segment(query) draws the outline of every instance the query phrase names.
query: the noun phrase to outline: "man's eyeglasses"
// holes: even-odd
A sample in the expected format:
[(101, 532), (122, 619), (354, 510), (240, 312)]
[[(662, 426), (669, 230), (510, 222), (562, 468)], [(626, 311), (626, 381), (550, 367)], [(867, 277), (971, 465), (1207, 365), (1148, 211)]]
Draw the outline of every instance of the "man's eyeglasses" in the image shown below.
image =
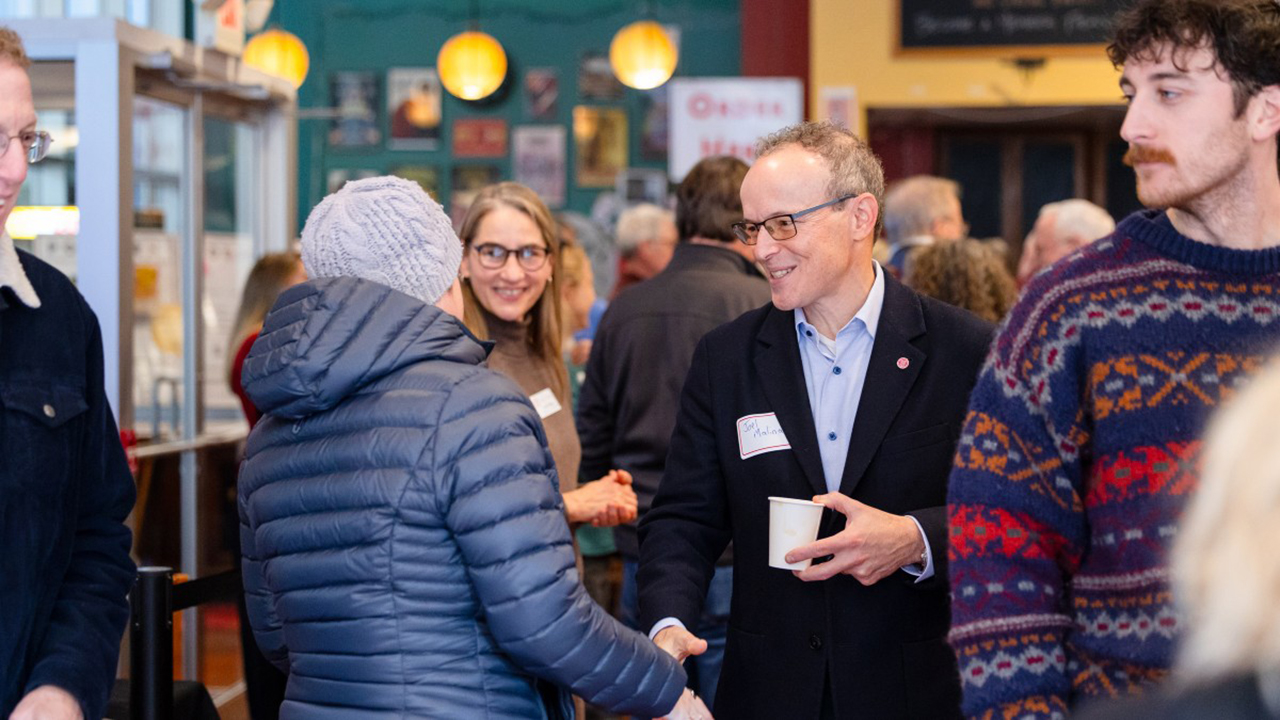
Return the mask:
[(748, 245), (756, 245), (759, 231), (762, 226), (766, 229), (773, 240), (786, 240), (795, 237), (798, 231), (795, 220), (800, 217), (855, 197), (855, 195), (849, 194), (829, 201), (794, 213), (777, 215), (766, 219), (759, 223), (745, 220), (731, 224), (732, 230), (739, 240)]
[(49, 133), (42, 131), (26, 131), (16, 135), (8, 136), (0, 136), (0, 158), (6, 153), (12, 140), (17, 139), (23, 149), (29, 164), (37, 163), (46, 157), (51, 144), (53, 140)]
[(498, 269), (505, 266), (509, 256), (515, 256), (520, 267), (529, 271), (535, 271), (541, 268), (546, 264), (549, 254), (547, 248), (533, 245), (529, 245), (514, 249), (509, 249), (496, 244), (473, 245), (472, 250), (476, 253), (481, 266), (488, 269)]

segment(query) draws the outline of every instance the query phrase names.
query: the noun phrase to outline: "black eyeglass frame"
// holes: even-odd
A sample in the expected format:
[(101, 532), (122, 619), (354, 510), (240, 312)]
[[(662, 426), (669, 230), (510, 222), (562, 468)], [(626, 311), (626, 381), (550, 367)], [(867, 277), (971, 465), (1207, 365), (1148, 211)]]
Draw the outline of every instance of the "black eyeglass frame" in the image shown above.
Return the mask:
[[(506, 265), (511, 256), (515, 255), (518, 266), (527, 271), (536, 271), (545, 266), (550, 256), (550, 252), (548, 248), (536, 245), (526, 245), (518, 248), (512, 249), (493, 243), (486, 243), (469, 247), (476, 252), (479, 264), (486, 269), (495, 270), (500, 269)], [(489, 263), (497, 258), (492, 255), (487, 255), (485, 251), (486, 247), (502, 251), (501, 259), (495, 264)], [(531, 266), (530, 261), (538, 261)]]
[(7, 153), (10, 143), (14, 140), (19, 140), (27, 159), (28, 164), (36, 164), (45, 158), (53, 141), (52, 135), (45, 131), (30, 131), (31, 144), (27, 145), (23, 139), (28, 133), (24, 132), (13, 135), (4, 136), (0, 135), (0, 157)]
[[(833, 205), (855, 198), (857, 194), (848, 194), (800, 211), (775, 215), (758, 222), (749, 221), (745, 220), (733, 223), (731, 227), (735, 235), (740, 241), (749, 246), (756, 245), (760, 226), (769, 231), (771, 239), (782, 241), (794, 238), (798, 232), (795, 223), (795, 219)], [(768, 223), (785, 217), (791, 221), (792, 233), (784, 237), (780, 237), (768, 228)], [(750, 225), (755, 227), (755, 233), (748, 233), (747, 226)]]

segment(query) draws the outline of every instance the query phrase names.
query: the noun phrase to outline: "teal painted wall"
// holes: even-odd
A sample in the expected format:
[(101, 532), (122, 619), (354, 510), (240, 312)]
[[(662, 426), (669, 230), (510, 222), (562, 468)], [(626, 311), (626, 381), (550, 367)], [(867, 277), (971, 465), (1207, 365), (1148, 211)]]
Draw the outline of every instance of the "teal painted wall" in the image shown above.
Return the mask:
[[(557, 123), (567, 127), (567, 208), (587, 212), (600, 190), (575, 185), (572, 114), (575, 104), (624, 108), (628, 114), (629, 151), (631, 167), (665, 168), (665, 160), (642, 160), (639, 143), (647, 100), (644, 92), (626, 89), (620, 101), (584, 101), (579, 98), (577, 82), (580, 57), (587, 52), (607, 53), (612, 36), (623, 26), (640, 18), (646, 3), (635, 0), (486, 0), (480, 3), (481, 29), (497, 38), (507, 52), (510, 69), (501, 100), (469, 104), (444, 92), (441, 140), (436, 150), (389, 150), (387, 145), (386, 70), (393, 67), (434, 67), (438, 50), (450, 36), (467, 29), (471, 3), (466, 0), (282, 0), (277, 1), (272, 20), (302, 39), (311, 53), (311, 69), (299, 93), (299, 109), (330, 107), (330, 73), (349, 70), (374, 71), (379, 85), (378, 121), (384, 140), (369, 148), (335, 148), (328, 145), (329, 119), (299, 119), (299, 228), (325, 191), (327, 174), (334, 169), (370, 169), (383, 173), (402, 165), (435, 167), (439, 177), (441, 199), (449, 198), (452, 166), (451, 133), (454, 121), (466, 117), (503, 118), (510, 130), (519, 125)], [(648, 3), (657, 22), (680, 27), (680, 56), (675, 76), (739, 76), (741, 64), (739, 0), (666, 0)], [(526, 116), (522, 83), (527, 68), (556, 68), (559, 75), (559, 100), (555, 121), (535, 121)], [(458, 160), (456, 164), (496, 164), (505, 179), (511, 175), (510, 142), (507, 156), (498, 159)]]

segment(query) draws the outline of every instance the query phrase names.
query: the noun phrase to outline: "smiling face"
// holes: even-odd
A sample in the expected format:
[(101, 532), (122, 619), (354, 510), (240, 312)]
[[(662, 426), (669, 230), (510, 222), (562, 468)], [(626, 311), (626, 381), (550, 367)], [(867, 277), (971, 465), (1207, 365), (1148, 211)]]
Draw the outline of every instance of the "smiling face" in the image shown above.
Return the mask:
[[(781, 310), (804, 309), (811, 323), (814, 319), (812, 308), (857, 295), (859, 271), (870, 267), (870, 237), (857, 237), (858, 222), (851, 207), (858, 200), (849, 200), (795, 219), (797, 234), (790, 239), (775, 241), (761, 225), (755, 247), (755, 259), (766, 269), (774, 305)], [(828, 196), (829, 170), (820, 156), (797, 145), (787, 145), (757, 160), (744, 179), (741, 192), (744, 217), (755, 223), (780, 214), (795, 213), (831, 200)]]
[(536, 222), (527, 214), (509, 205), (499, 204), (479, 221), (475, 234), (468, 244), (463, 263), (463, 275), (468, 278), (476, 298), (484, 308), (494, 316), (510, 322), (522, 321), (540, 300), (552, 275), (555, 259), (548, 256), (540, 268), (530, 271), (521, 266), (515, 254), (508, 254), (500, 268), (492, 269), (484, 267), (475, 248), (485, 245), (495, 245), (508, 250), (517, 250), (528, 246), (549, 249)]
[(25, 152), (19, 140), (13, 137), (23, 132), (35, 130), (36, 118), (30, 82), (26, 71), (9, 61), (0, 59), (0, 133), (10, 138), (6, 151), (0, 158), (0, 231), (4, 227), (27, 174), (28, 166)]
[(1220, 196), (1239, 184), (1247, 172), (1252, 144), (1247, 119), (1249, 108), (1237, 118), (1232, 85), (1216, 62), (1213, 52), (1204, 48), (1174, 52), (1166, 48), (1152, 55), (1154, 59), (1138, 58), (1125, 63), (1120, 85), (1129, 105), (1120, 135), (1131, 145), (1125, 159), (1136, 171), (1139, 200), (1148, 207), (1190, 209)]

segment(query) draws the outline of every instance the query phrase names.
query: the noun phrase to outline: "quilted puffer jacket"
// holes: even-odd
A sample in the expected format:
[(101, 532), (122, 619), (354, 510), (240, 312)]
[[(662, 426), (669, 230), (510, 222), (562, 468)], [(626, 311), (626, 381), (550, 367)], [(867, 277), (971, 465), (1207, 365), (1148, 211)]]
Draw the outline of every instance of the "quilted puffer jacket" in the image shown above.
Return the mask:
[(553, 718), (573, 715), (567, 689), (615, 712), (657, 717), (673, 709), (687, 678), (679, 665), (642, 636), (626, 629), (593, 603), (580, 585), (554, 466), (538, 416), (515, 384), (481, 365), (487, 351), (453, 317), (404, 294), (362, 279), (315, 279), (286, 291), (276, 303), (244, 365), (243, 385), (264, 415), (249, 439), (238, 485), (244, 579), (251, 622), (260, 647), (289, 677), (281, 718)]

